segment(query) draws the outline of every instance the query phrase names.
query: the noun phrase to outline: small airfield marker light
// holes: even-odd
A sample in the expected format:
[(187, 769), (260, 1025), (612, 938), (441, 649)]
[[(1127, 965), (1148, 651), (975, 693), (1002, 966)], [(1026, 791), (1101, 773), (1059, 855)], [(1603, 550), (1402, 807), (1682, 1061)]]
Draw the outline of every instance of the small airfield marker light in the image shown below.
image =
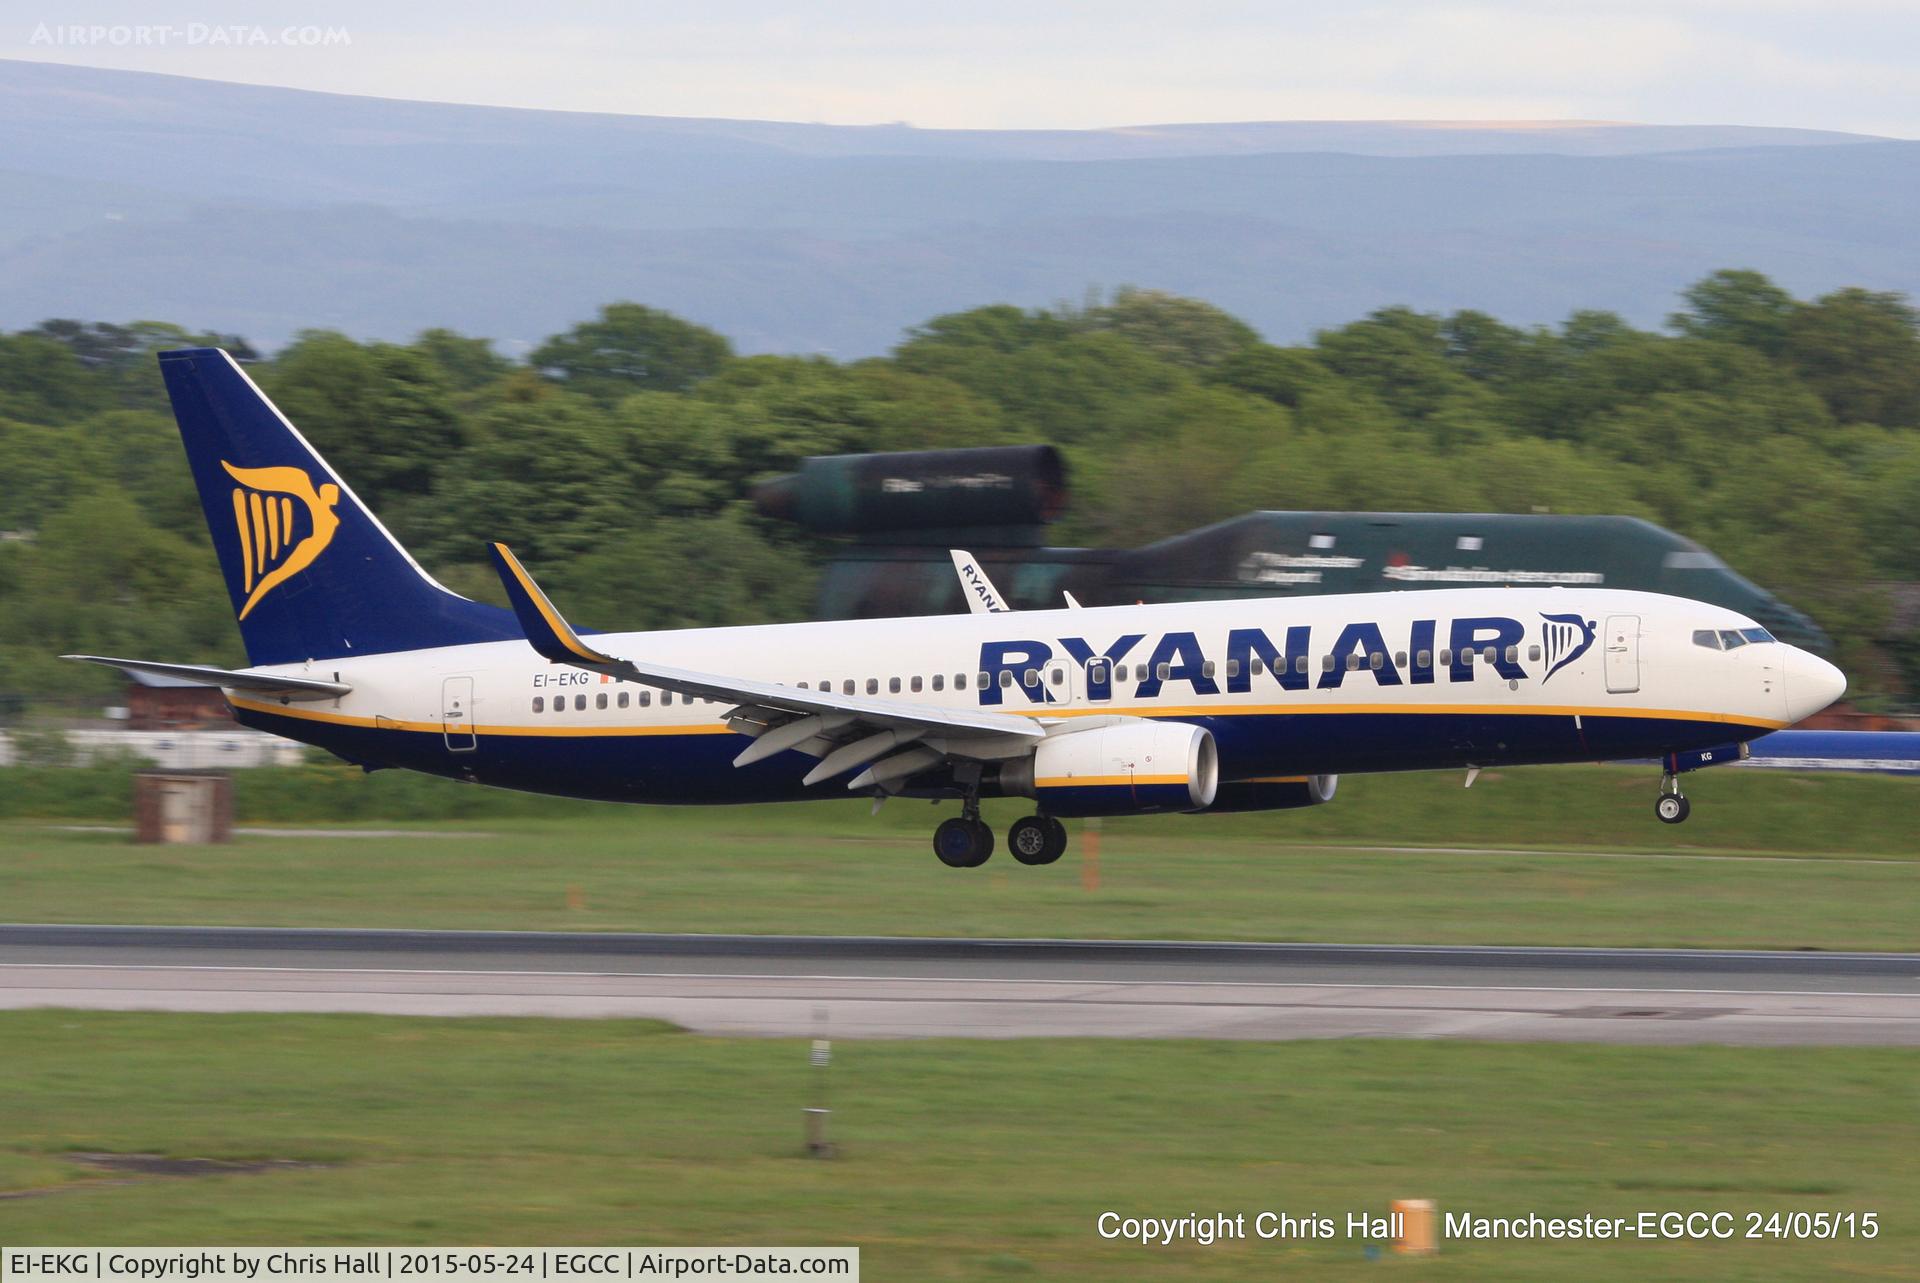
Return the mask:
[(1397, 1253), (1413, 1255), (1427, 1255), (1437, 1251), (1436, 1214), (1434, 1201), (1427, 1199), (1404, 1199), (1392, 1201), (1390, 1208), (1396, 1230), (1393, 1241), (1393, 1250)]

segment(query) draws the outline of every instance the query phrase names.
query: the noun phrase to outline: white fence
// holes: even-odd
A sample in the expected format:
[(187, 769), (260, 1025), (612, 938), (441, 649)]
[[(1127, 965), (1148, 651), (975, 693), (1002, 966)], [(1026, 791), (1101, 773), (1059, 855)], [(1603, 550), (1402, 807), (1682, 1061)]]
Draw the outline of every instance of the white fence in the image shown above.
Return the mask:
[[(191, 732), (144, 731), (102, 729), (32, 733), (37, 742), (58, 733), (65, 739), (75, 763), (84, 764), (98, 756), (117, 753), (130, 754), (167, 769), (240, 768), (299, 765), (304, 759), (304, 745), (260, 732), (241, 729)], [(19, 757), (12, 736), (0, 731), (0, 766), (15, 765)]]

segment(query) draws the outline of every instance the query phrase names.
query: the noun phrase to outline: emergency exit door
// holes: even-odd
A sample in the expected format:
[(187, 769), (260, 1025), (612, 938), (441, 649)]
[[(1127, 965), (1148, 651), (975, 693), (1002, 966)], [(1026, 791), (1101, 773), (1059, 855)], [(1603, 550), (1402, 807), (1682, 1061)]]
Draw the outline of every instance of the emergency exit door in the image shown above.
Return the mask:
[(1639, 651), (1640, 617), (1633, 615), (1616, 615), (1607, 618), (1605, 628), (1605, 669), (1607, 689), (1610, 693), (1633, 693), (1639, 690)]
[(474, 680), (471, 676), (447, 677), (443, 682), (443, 732), (447, 749), (453, 752), (473, 751), (478, 745), (473, 720)]

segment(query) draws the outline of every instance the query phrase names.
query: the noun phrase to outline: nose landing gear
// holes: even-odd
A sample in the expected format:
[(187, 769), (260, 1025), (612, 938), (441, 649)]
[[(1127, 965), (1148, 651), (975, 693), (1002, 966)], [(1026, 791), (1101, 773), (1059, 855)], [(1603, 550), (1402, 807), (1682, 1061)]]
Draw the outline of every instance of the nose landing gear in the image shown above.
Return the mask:
[(1678, 824), (1684, 822), (1690, 814), (1690, 804), (1687, 798), (1680, 792), (1676, 775), (1670, 772), (1663, 774), (1660, 794), (1656, 803), (1656, 814), (1659, 820), (1668, 824)]

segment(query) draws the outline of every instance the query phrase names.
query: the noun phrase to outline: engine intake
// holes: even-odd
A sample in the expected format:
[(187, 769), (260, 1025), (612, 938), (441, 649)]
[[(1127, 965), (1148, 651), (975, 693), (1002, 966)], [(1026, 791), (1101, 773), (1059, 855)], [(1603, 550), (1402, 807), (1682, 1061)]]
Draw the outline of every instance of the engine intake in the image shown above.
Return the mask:
[(1048, 815), (1067, 817), (1197, 811), (1210, 807), (1219, 787), (1217, 750), (1211, 733), (1205, 728), (1178, 722), (1136, 722), (1058, 734), (1042, 741), (1031, 758), (1001, 765), (999, 782), (1002, 792), (1036, 798)]

